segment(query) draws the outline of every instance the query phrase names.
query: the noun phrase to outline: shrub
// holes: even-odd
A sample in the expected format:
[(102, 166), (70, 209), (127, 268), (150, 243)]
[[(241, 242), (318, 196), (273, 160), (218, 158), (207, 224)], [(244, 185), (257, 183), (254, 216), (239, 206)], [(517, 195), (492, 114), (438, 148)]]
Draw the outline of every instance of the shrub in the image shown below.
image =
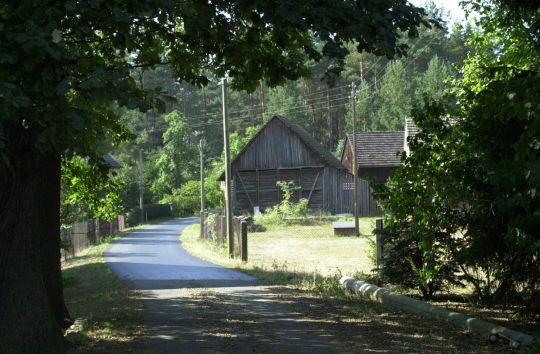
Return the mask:
[(428, 106), (425, 112), (417, 112), (417, 123), (421, 129), (410, 143), (412, 154), (402, 159), (404, 165), (397, 169), (386, 186), (374, 184), (375, 196), (384, 201), (383, 208), (385, 212), (383, 237), (384, 247), (384, 256), (381, 277), (383, 281), (421, 290), (423, 296), (427, 299), (447, 284), (458, 284), (457, 275), (458, 265), (454, 256), (450, 251), (458, 240), (454, 237), (460, 230), (460, 211), (459, 207), (461, 200), (456, 192), (460, 187), (451, 177), (449, 160), (453, 155), (446, 150), (456, 146), (447, 143), (455, 140), (455, 129), (442, 118), (441, 106)]
[[(184, 216), (198, 215), (200, 212), (201, 193), (200, 186), (200, 181), (196, 180), (191, 180), (182, 185), (180, 188), (173, 190), (172, 195), (163, 199), (164, 202), (167, 202), (173, 205), (173, 211), (175, 215)], [(221, 205), (221, 197), (222, 193), (219, 189), (219, 182), (210, 178), (205, 181), (205, 189), (206, 205), (211, 208)]]
[(184, 216), (188, 216), (196, 214), (200, 211), (200, 198), (201, 193), (200, 188), (200, 181), (191, 180), (184, 184), (179, 188), (174, 190), (172, 196), (169, 198), (167, 198), (173, 206), (173, 211), (175, 215)]
[(281, 202), (273, 207), (268, 209), (262, 216), (258, 218), (257, 222), (263, 225), (270, 226), (285, 223), (287, 218), (307, 216), (308, 210), (308, 200), (304, 198), (295, 203), (292, 200), (294, 193), (299, 190), (293, 181), (279, 181), (275, 184), (281, 189), (282, 194), (282, 198)]
[[(148, 204), (144, 206), (144, 215), (146, 220), (151, 220), (163, 217), (172, 217), (171, 205), (167, 204)], [(126, 222), (127, 226), (131, 226), (136, 225), (141, 223), (141, 210), (138, 206), (130, 210), (126, 215)]]

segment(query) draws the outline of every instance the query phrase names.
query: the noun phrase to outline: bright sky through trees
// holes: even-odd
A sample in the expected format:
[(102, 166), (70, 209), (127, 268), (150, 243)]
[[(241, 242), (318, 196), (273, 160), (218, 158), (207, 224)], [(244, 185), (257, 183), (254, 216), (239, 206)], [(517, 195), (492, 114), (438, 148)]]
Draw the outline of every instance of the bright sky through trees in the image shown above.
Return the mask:
[(451, 18), (449, 22), (453, 23), (454, 22), (463, 22), (465, 19), (465, 15), (463, 10), (458, 3), (462, 0), (410, 0), (410, 3), (416, 6), (420, 6), (424, 7), (428, 2), (432, 1), (440, 8), (444, 8), (445, 13), (448, 11)]

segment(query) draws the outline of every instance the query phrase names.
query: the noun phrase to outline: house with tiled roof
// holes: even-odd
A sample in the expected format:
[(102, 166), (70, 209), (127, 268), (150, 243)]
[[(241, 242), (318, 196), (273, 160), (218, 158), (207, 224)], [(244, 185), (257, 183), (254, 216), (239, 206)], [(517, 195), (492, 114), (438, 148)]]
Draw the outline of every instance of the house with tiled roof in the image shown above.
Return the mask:
[[(401, 164), (400, 155), (404, 147), (404, 131), (385, 132), (377, 131), (357, 133), (356, 137), (357, 141), (356, 143), (357, 147), (356, 151), (358, 174), (359, 178), (367, 178), (374, 179), (385, 182), (394, 170)], [(352, 134), (348, 134), (345, 143), (341, 161), (350, 173), (353, 173), (353, 156), (352, 152), (353, 140)]]
[[(359, 183), (359, 203), (361, 215), (380, 215), (381, 211), (378, 205), (374, 200), (372, 194), (372, 189), (367, 180), (374, 180), (385, 183), (393, 172), (397, 168), (401, 165), (401, 153), (404, 151), (406, 142), (404, 139), (406, 133), (403, 131), (370, 131), (368, 132), (361, 132), (356, 134), (356, 153)], [(344, 147), (341, 158), (341, 162), (352, 175), (353, 171), (353, 134), (348, 134), (345, 139)], [(408, 134), (416, 134), (412, 132)]]

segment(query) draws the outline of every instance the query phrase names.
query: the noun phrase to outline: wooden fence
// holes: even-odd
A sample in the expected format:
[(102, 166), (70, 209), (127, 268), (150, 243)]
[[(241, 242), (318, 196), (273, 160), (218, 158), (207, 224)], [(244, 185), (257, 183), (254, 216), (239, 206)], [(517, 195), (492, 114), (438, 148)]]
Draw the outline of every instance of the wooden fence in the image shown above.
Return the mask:
[(125, 220), (123, 215), (119, 215), (117, 218), (111, 221), (95, 220), (91, 220), (73, 223), (70, 227), (60, 229), (60, 236), (62, 247), (61, 254), (64, 261), (79, 255), (91, 245), (98, 243), (101, 237), (105, 237), (124, 230), (125, 226)]
[[(202, 221), (200, 237), (207, 240), (215, 242), (219, 245), (223, 245), (227, 243), (227, 234), (226, 217), (223, 215), (204, 212), (201, 218)], [(249, 218), (241, 217), (233, 217), (234, 249), (234, 255), (240, 257), (244, 261), (248, 261), (248, 242), (247, 237), (248, 233), (247, 229)]]

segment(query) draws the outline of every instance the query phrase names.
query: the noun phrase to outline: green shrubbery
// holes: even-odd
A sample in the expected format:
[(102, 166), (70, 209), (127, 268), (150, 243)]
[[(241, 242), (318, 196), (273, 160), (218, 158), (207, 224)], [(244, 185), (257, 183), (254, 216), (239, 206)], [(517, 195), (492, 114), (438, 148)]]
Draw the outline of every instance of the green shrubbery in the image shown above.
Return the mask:
[[(505, 27), (505, 11), (486, 11), (484, 33), (479, 33), (474, 54), (466, 61), (462, 78), (454, 82), (453, 97), (447, 102), (429, 102), (413, 115), (420, 132), (410, 141), (411, 155), (403, 157), (403, 166), (397, 170), (387, 186), (378, 190), (385, 207), (385, 255), (382, 276), (387, 281), (421, 289), (426, 299), (445, 285), (460, 285), (473, 287), (477, 298), (485, 303), (522, 306), (529, 313), (540, 313), (540, 181), (540, 65), (538, 53), (529, 41), (527, 25), (519, 20), (511, 27)], [(502, 38), (512, 45), (493, 52)], [(527, 22), (538, 23), (538, 15), (531, 14)]]
[[(179, 216), (187, 216), (198, 215), (200, 212), (201, 204), (201, 198), (200, 181), (192, 180), (183, 184), (180, 188), (174, 189), (172, 195), (163, 199), (164, 202), (170, 203), (173, 207), (173, 214)], [(222, 193), (219, 189), (219, 181), (209, 177), (205, 182), (205, 193), (207, 206), (211, 207), (215, 207), (221, 204)]]
[(200, 210), (201, 200), (201, 193), (200, 182), (195, 180), (191, 180), (183, 184), (180, 188), (173, 190), (173, 194), (167, 199), (172, 205), (174, 214), (180, 216), (189, 216), (198, 214)]
[(292, 201), (293, 195), (299, 189), (293, 181), (279, 181), (275, 184), (282, 190), (282, 198), (280, 203), (269, 209), (261, 216), (257, 218), (256, 223), (265, 226), (277, 225), (286, 223), (288, 218), (292, 218), (305, 217), (308, 212), (308, 199), (302, 198), (296, 203)]
[(141, 209), (137, 207), (130, 210), (126, 215), (126, 226), (132, 226), (142, 223), (140, 222), (166, 217), (172, 217), (171, 205), (167, 204), (148, 204), (144, 206), (144, 216), (145, 220), (141, 220)]

